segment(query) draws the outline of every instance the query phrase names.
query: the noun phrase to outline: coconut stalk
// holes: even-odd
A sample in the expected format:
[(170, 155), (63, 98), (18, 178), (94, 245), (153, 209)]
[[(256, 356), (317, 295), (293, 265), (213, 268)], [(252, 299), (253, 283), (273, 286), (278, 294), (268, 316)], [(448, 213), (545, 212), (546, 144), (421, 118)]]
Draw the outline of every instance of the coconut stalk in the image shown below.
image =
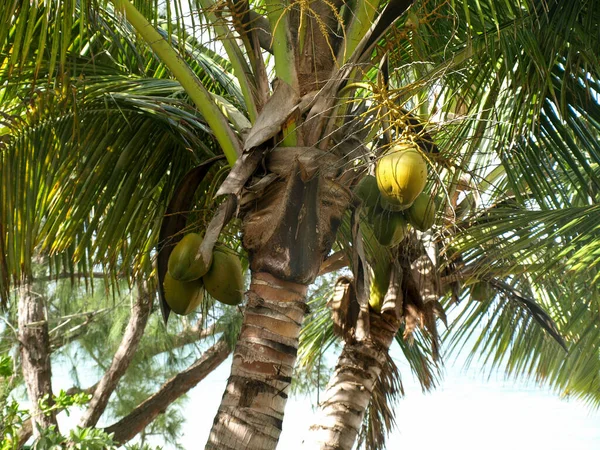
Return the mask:
[(147, 20), (133, 5), (129, 0), (111, 0), (116, 9), (125, 15), (127, 21), (131, 24), (163, 62), (171, 71), (173, 75), (180, 83), (197, 107), (213, 132), (229, 163), (232, 167), (241, 152), (241, 146), (237, 137), (231, 128), (226, 118), (214, 102), (213, 98), (195, 74), (169, 43)]

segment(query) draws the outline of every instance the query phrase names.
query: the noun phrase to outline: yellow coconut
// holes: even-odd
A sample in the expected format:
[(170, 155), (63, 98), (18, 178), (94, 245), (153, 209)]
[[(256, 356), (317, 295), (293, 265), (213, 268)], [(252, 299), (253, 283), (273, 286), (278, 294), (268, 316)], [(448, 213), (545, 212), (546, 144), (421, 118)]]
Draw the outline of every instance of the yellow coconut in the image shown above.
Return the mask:
[(181, 281), (189, 281), (197, 279), (203, 276), (209, 269), (211, 261), (204, 262), (199, 256), (199, 249), (203, 239), (198, 233), (189, 233), (184, 236), (173, 249), (169, 257), (168, 264), (168, 270), (173, 279)]
[(241, 303), (243, 299), (243, 292), (244, 288), (243, 281), (243, 273), (240, 260), (237, 255), (227, 249), (220, 247), (215, 247), (213, 254), (212, 263), (210, 269), (203, 277), (204, 284), (207, 291), (212, 297), (221, 302), (230, 305), (236, 305)]
[(163, 284), (165, 299), (171, 310), (180, 315), (186, 315), (196, 309), (203, 299), (204, 294), (203, 283), (201, 279), (195, 280), (188, 282), (183, 282), (173, 279), (169, 273), (167, 273), (164, 280)]
[(424, 189), (427, 178), (427, 165), (416, 146), (408, 143), (402, 143), (393, 147), (380, 158), (376, 165), (376, 179), (382, 198), (382, 204), (385, 208), (397, 211), (407, 209)]
[(414, 226), (417, 230), (424, 231), (428, 230), (433, 224), (435, 220), (436, 207), (433, 198), (422, 192), (415, 200), (411, 206), (406, 212), (409, 223)]

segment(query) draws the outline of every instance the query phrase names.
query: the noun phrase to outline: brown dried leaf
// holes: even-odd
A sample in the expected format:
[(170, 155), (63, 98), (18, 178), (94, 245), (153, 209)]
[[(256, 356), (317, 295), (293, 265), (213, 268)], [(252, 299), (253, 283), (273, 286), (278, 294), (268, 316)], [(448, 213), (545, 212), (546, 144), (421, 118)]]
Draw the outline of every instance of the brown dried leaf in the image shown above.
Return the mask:
[(217, 191), (216, 196), (231, 194), (238, 196), (240, 195), (246, 183), (255, 171), (262, 159), (263, 153), (263, 149), (254, 149), (248, 152), (244, 152), (237, 160), (232, 169)]
[(287, 120), (295, 111), (300, 100), (298, 93), (288, 84), (278, 79), (273, 93), (258, 116), (244, 143), (244, 151), (246, 151), (259, 146), (278, 134)]
[(207, 228), (198, 254), (197, 259), (201, 259), (204, 261), (211, 261), (213, 249), (217, 241), (221, 231), (233, 216), (236, 209), (236, 197), (230, 194), (226, 201), (220, 204), (216, 211)]
[(339, 277), (335, 284), (334, 293), (327, 303), (327, 306), (331, 308), (335, 334), (343, 339), (348, 340), (352, 338), (352, 332), (355, 326), (359, 308), (355, 293), (352, 279), (347, 277)]
[(360, 341), (368, 338), (370, 334), (369, 307), (369, 302), (370, 288), (368, 266), (362, 240), (362, 233), (360, 230), (360, 209), (354, 209), (352, 215), (351, 219), (352, 241), (354, 245), (352, 247), (353, 271), (355, 276), (355, 288), (359, 309), (356, 325), (355, 336), (356, 340)]
[(348, 257), (345, 251), (341, 250), (337, 252), (326, 258), (321, 265), (319, 271), (318, 276), (320, 276), (343, 268), (348, 266), (349, 262)]
[(381, 314), (390, 314), (398, 320), (402, 317), (403, 298), (404, 298), (402, 287), (403, 272), (399, 263), (396, 259), (392, 264), (390, 279), (390, 282), (381, 307)]
[(397, 405), (400, 398), (404, 396), (404, 390), (400, 376), (400, 371), (388, 353), (386, 351), (386, 360), (382, 367), (382, 371), (374, 387), (369, 405), (367, 409), (359, 435), (357, 448), (360, 448), (364, 440), (366, 450), (382, 450), (386, 448), (386, 437), (396, 425), (395, 414), (395, 405)]
[(281, 279), (301, 283), (310, 283), (317, 276), (322, 260), (331, 248), (339, 223), (351, 197), (351, 192), (331, 180), (323, 178), (320, 173), (311, 178), (300, 162), (296, 160), (292, 162), (294, 169), (286, 180), (273, 182), (255, 202), (250, 202), (244, 205), (245, 215), (243, 225), (244, 245), (251, 253), (251, 270), (265, 271), (278, 275)]
[(332, 153), (328, 152), (312, 147), (280, 147), (273, 149), (267, 153), (265, 158), (266, 166), (270, 171), (286, 178), (290, 176), (293, 166), (289, 162), (297, 159), (305, 171), (307, 177), (311, 178), (318, 173), (327, 178), (335, 178), (345, 162)]
[(440, 296), (440, 284), (439, 275), (436, 268), (428, 255), (423, 254), (411, 263), (411, 269), (412, 277), (419, 290), (420, 295), (424, 303), (436, 301)]

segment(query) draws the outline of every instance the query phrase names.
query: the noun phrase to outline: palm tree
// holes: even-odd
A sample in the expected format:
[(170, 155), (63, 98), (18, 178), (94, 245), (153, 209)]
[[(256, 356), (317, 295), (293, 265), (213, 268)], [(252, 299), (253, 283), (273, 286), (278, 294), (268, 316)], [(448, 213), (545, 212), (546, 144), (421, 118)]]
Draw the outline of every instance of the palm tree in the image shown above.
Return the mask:
[[(583, 296), (581, 286), (591, 286), (597, 274), (592, 254), (596, 245), (586, 232), (596, 228), (595, 185), (597, 162), (594, 139), (599, 134), (596, 120), (598, 65), (564, 66), (564, 61), (574, 61), (574, 52), (582, 56), (591, 30), (584, 28), (598, 19), (598, 11), (583, 3), (536, 5), (523, 3), (516, 9), (490, 1), (450, 11), (434, 1), (413, 16), (419, 23), (397, 66), (408, 67), (399, 86), (407, 87), (422, 78), (426, 84), (408, 92), (415, 97), (413, 105), (432, 119), (429, 127), (446, 165), (456, 170), (440, 171), (440, 183), (446, 191), (444, 214), (439, 214), (437, 231), (423, 243), (432, 242), (429, 265), (435, 268), (436, 284), (421, 276), (421, 287), (438, 286), (435, 298), (442, 296), (447, 309), (466, 296), (477, 300), (455, 306), (461, 312), (445, 337), (457, 349), (471, 337), (478, 336), (472, 356), (481, 356), (493, 367), (505, 367), (510, 375), (531, 377), (551, 384), (563, 395), (576, 395), (598, 405), (597, 320), (594, 316), (596, 297), (593, 289)], [(388, 342), (379, 341), (379, 357), (363, 369), (354, 360), (344, 364), (349, 352), (355, 352), (356, 342), (347, 341), (321, 406), (323, 416), (316, 421), (312, 438), (323, 448), (352, 448), (369, 398), (360, 388), (375, 389), (377, 384), (377, 372), (383, 370)], [(312, 363), (317, 349), (309, 346), (303, 352), (308, 364)], [(306, 331), (311, 336), (323, 335), (313, 321)], [(565, 285), (562, 279), (567, 272), (573, 275), (572, 282)], [(372, 424), (364, 422), (361, 430), (371, 432)], [(483, 285), (486, 299), (475, 293)], [(380, 443), (369, 443), (368, 448), (383, 448)], [(467, 49), (466, 62), (459, 49)], [(411, 241), (404, 241), (404, 246), (415, 246)], [(560, 349), (560, 345), (568, 347), (568, 354)], [(398, 92), (408, 96), (405, 87)], [(587, 23), (588, 14), (596, 18)], [(457, 283), (468, 286), (461, 291)]]
[[(498, 193), (515, 197), (518, 205), (542, 209), (565, 206), (569, 196), (551, 194), (557, 183), (541, 183), (550, 167), (563, 174), (572, 187), (586, 180), (596, 156), (571, 147), (567, 153), (538, 152), (521, 159), (511, 158), (517, 149), (539, 147), (538, 118), (552, 114), (576, 120), (582, 109), (571, 109), (571, 95), (595, 82), (594, 31), (598, 12), (588, 3), (467, 1), (316, 2), (191, 2), (190, 10), (206, 32), (189, 36), (180, 3), (166, 4), (162, 13), (156, 4), (113, 0), (114, 9), (106, 2), (60, 4), (38, 21), (27, 20), (39, 12), (26, 1), (4, 6), (2, 17), (14, 26), (1, 28), (0, 42), (8, 41), (4, 78), (13, 80), (3, 92), (8, 105), (19, 100), (17, 75), (27, 76), (29, 92), (48, 92), (45, 77), (67, 92), (74, 88), (87, 94), (98, 59), (107, 58), (120, 67), (143, 69), (138, 52), (155, 53), (161, 60), (146, 70), (160, 78), (167, 67), (196, 106), (197, 113), (178, 103), (175, 108), (138, 107), (182, 132), (201, 115), (212, 136), (192, 140), (195, 151), (224, 154), (232, 168), (216, 194), (228, 196), (211, 221), (199, 221), (207, 231), (199, 258), (206, 259), (229, 218), (236, 212), (241, 221), (230, 225), (226, 231), (241, 230), (252, 273), (242, 329), (234, 355), (232, 373), (206, 448), (274, 448), (279, 436), (306, 303), (307, 286), (315, 279), (334, 245), (336, 251), (349, 244), (362, 324), (371, 318), (362, 272), (370, 265), (362, 251), (360, 217), (350, 190), (392, 142), (408, 136), (420, 145), (430, 167), (429, 192), (445, 192), (445, 200), (452, 208), (463, 170), (488, 178), (487, 164), (501, 164), (501, 175), (492, 180)], [(155, 220), (164, 212), (171, 191), (164, 189), (153, 199), (153, 186), (183, 177), (184, 170), (175, 164), (178, 153), (167, 154), (168, 142), (157, 140), (150, 125), (134, 124), (121, 136), (124, 123), (118, 118), (100, 132), (91, 118), (79, 128), (93, 145), (78, 146), (60, 157), (64, 185), (73, 188), (61, 196), (73, 204), (43, 226), (48, 230), (45, 246), (56, 251), (74, 241), (59, 237), (82, 227), (84, 243), (97, 238), (92, 254), (103, 253), (110, 268), (117, 261), (140, 275), (148, 264), (148, 251), (155, 242), (159, 227), (136, 227), (134, 218), (143, 211), (131, 198), (158, 205)], [(200, 81), (183, 61), (209, 54), (200, 42), (209, 33), (219, 39), (228, 61), (213, 54), (210, 59), (232, 69), (236, 83), (219, 83), (236, 92), (213, 92), (214, 73), (203, 67), (208, 77)], [(72, 48), (85, 52), (97, 39), (106, 16), (130, 36), (132, 25), (140, 36), (91, 54), (95, 63), (71, 74)], [(119, 139), (131, 143), (121, 159), (103, 152), (119, 131)], [(466, 257), (481, 259), (478, 268), (490, 266), (489, 255), (468, 250), (473, 240), (457, 238)], [(440, 116), (445, 121), (428, 126), (439, 151), (435, 154), (421, 124)], [(111, 85), (100, 75), (92, 92), (99, 95)], [(90, 205), (100, 192), (111, 195), (90, 213)], [(150, 90), (179, 84), (151, 80)], [(484, 232), (490, 228), (489, 219), (468, 229)], [(159, 27), (159, 11), (167, 18), (166, 31)], [(547, 127), (548, 137), (555, 134), (560, 121)], [(501, 223), (513, 231), (515, 224), (505, 216)], [(118, 80), (128, 86), (133, 73)], [(340, 222), (342, 239), (334, 243)], [(587, 130), (578, 137), (590, 142)], [(369, 343), (368, 332), (357, 337)], [(521, 226), (531, 217), (524, 213)], [(574, 175), (562, 169), (573, 166)]]
[[(152, 270), (150, 250), (158, 241), (160, 223), (178, 181), (190, 169), (205, 161), (212, 162), (207, 180), (217, 177), (222, 158), (216, 157), (204, 120), (195, 114), (179, 84), (166, 79), (163, 66), (150, 51), (137, 51), (129, 30), (106, 9), (87, 16), (71, 4), (35, 4), (16, 2), (3, 5), (4, 31), (1, 42), (3, 123), (1, 127), (0, 162), (2, 201), (0, 207), (0, 288), (4, 306), (18, 310), (22, 369), (32, 407), (33, 426), (24, 427), (22, 437), (56, 424), (54, 413), (43, 415), (40, 400), (52, 403), (50, 356), (56, 348), (48, 333), (48, 323), (57, 319), (49, 309), (50, 303), (31, 286), (41, 277), (51, 281), (66, 277), (94, 288), (94, 278), (103, 277), (107, 285), (122, 290), (122, 279), (142, 288), (134, 303), (121, 344), (100, 383), (91, 389), (93, 397), (82, 426), (94, 426), (107, 405), (108, 399), (131, 362), (148, 322), (155, 288), (150, 280)], [(206, 79), (214, 94), (220, 97), (222, 106), (239, 93), (217, 58), (196, 56), (188, 49), (187, 56), (190, 66)], [(164, 394), (141, 412), (165, 409)], [(46, 38), (60, 32), (66, 39), (48, 48)], [(223, 361), (229, 352), (227, 346), (220, 343), (215, 361)], [(98, 33), (86, 44), (82, 44), (82, 33)], [(211, 199), (203, 199), (204, 209), (213, 206)], [(196, 369), (189, 372), (190, 381), (200, 372)], [(17, 297), (8, 294), (16, 286)], [(180, 395), (194, 385), (190, 382)]]

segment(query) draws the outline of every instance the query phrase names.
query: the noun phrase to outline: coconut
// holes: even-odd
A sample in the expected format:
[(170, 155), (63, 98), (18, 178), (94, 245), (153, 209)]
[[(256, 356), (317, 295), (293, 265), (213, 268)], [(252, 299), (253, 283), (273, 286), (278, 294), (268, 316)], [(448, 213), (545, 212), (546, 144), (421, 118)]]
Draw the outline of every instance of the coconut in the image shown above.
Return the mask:
[(191, 281), (202, 277), (209, 269), (211, 261), (204, 262), (199, 254), (199, 249), (203, 239), (198, 233), (189, 233), (184, 236), (173, 249), (169, 257), (168, 264), (168, 271), (174, 280), (185, 281)]
[(404, 239), (406, 232), (406, 222), (404, 216), (399, 212), (387, 212), (382, 209), (378, 209), (372, 216), (372, 221), (373, 233), (380, 244), (385, 246), (392, 247), (397, 245)]
[(427, 165), (416, 146), (408, 143), (403, 143), (394, 146), (377, 161), (376, 168), (376, 179), (382, 198), (382, 205), (387, 209), (398, 211), (408, 208), (422, 191), (425, 186), (427, 178)]
[(481, 302), (485, 301), (490, 300), (495, 296), (496, 292), (492, 285), (489, 282), (483, 281), (476, 283), (472, 285), (470, 291), (470, 295), (471, 299), (477, 301)]
[(230, 305), (236, 305), (241, 303), (243, 299), (243, 273), (240, 260), (237, 255), (227, 249), (220, 247), (215, 247), (213, 254), (212, 263), (210, 269), (202, 278), (206, 289), (212, 297), (221, 302)]
[(164, 280), (163, 285), (165, 297), (165, 301), (174, 312), (181, 315), (186, 315), (196, 309), (203, 299), (204, 294), (203, 283), (201, 279), (190, 281), (192, 282), (184, 282), (173, 279), (171, 275), (167, 273)]
[(406, 212), (408, 220), (418, 231), (427, 231), (433, 224), (435, 220), (436, 207), (433, 198), (422, 192), (415, 200), (410, 208)]
[(365, 175), (361, 180), (355, 188), (354, 191), (355, 195), (363, 202), (363, 205), (369, 208), (378, 206), (380, 195), (376, 177), (369, 175)]

